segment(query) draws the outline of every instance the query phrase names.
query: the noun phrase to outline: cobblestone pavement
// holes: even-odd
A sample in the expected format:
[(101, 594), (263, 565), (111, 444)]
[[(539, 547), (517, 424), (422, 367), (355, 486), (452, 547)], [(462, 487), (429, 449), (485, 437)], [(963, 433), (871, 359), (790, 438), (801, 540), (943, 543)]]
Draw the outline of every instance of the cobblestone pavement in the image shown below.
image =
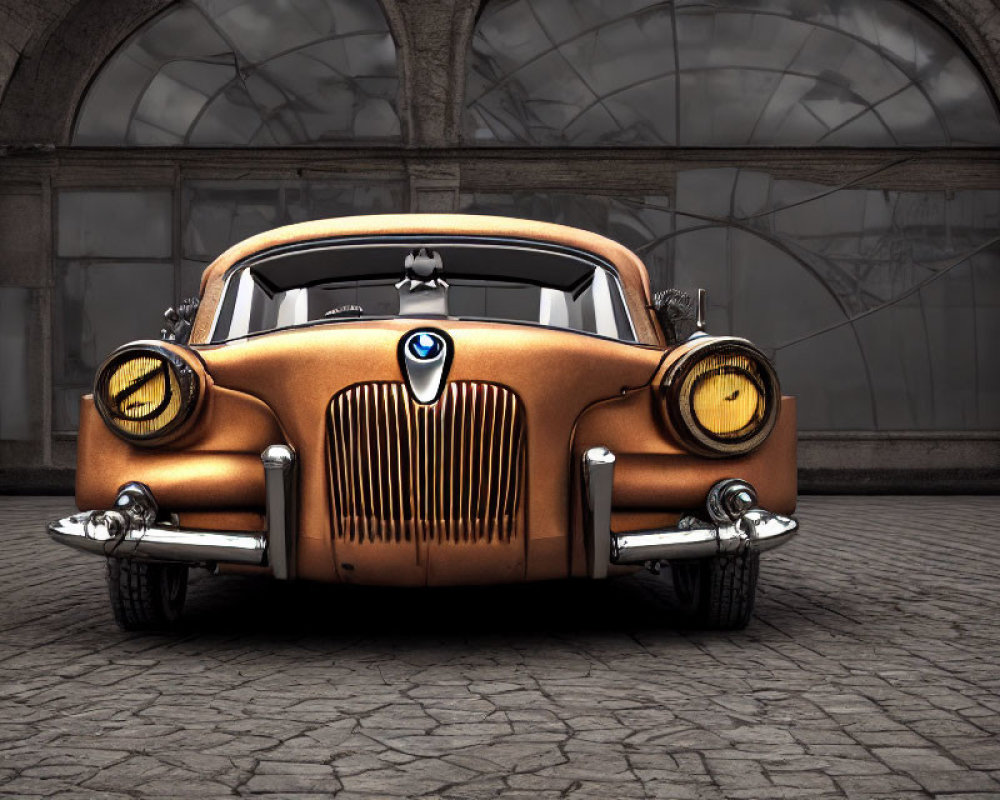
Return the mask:
[[(485, 589), (402, 591), (277, 584), (257, 579), (201, 577), (192, 586), (187, 624), (174, 635), (124, 635), (110, 620), (100, 560), (50, 543), (42, 523), (69, 510), (68, 498), (0, 498), (0, 796), (18, 798), (234, 797), (443, 798), (1000, 798), (1000, 530), (1000, 498), (808, 498), (800, 504), (804, 534), (788, 547), (765, 556), (757, 613), (747, 631), (721, 634), (687, 630), (672, 608), (669, 583), (651, 576), (597, 585), (585, 583)], [(934, 527), (948, 544), (936, 553)]]

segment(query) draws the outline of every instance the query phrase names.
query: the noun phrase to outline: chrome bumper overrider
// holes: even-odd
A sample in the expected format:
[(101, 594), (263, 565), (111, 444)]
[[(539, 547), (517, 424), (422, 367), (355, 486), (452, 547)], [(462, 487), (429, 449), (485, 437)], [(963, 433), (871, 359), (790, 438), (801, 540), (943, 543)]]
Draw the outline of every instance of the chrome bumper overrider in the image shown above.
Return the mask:
[(694, 515), (683, 515), (675, 528), (614, 533), (610, 527), (615, 456), (608, 448), (596, 447), (585, 451), (583, 462), (584, 495), (586, 502), (585, 535), (590, 578), (605, 578), (610, 564), (639, 565), (651, 562), (704, 558), (724, 554), (733, 554), (749, 548), (765, 551), (783, 544), (796, 534), (799, 525), (795, 519), (756, 507), (757, 494), (751, 485), (739, 479), (728, 479), (718, 482), (710, 489), (706, 501), (706, 520)]
[(262, 455), (265, 477), (268, 529), (264, 531), (220, 531), (185, 528), (158, 519), (159, 509), (150, 489), (141, 483), (129, 483), (122, 487), (112, 510), (80, 512), (49, 524), (48, 533), (56, 541), (81, 550), (107, 556), (196, 564), (223, 563), (272, 566), (276, 578), (285, 579), (294, 576), (295, 553), (294, 476), (295, 456), (291, 449), (283, 445), (272, 445)]

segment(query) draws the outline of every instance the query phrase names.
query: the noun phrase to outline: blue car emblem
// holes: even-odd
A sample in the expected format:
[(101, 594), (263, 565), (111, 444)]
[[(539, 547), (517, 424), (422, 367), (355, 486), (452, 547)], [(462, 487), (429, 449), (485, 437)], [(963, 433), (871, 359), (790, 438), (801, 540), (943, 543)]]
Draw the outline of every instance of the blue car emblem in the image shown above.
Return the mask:
[(423, 360), (429, 360), (433, 359), (440, 354), (443, 348), (443, 342), (440, 338), (427, 333), (421, 333), (416, 336), (412, 337), (408, 343), (408, 347), (412, 355), (418, 359)]
[(450, 365), (453, 345), (447, 334), (427, 329), (412, 331), (400, 339), (398, 349), (400, 368), (411, 395), (418, 403), (432, 404), (437, 402), (442, 392)]

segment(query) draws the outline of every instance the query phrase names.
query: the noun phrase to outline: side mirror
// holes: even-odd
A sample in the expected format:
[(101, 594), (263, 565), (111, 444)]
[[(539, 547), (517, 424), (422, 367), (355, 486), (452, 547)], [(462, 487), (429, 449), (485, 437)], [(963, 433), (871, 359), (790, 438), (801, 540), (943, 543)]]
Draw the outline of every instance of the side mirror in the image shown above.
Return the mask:
[(696, 334), (704, 333), (705, 327), (706, 294), (704, 289), (699, 289), (696, 308), (691, 296), (685, 292), (674, 288), (658, 291), (653, 297), (653, 309), (662, 328), (668, 345), (673, 345), (685, 340)]
[(693, 327), (692, 312), (693, 305), (691, 296), (685, 292), (677, 289), (667, 289), (656, 292), (653, 299), (653, 308), (662, 329), (668, 345), (674, 345), (686, 338), (689, 333), (686, 328)]
[(199, 298), (188, 298), (181, 302), (178, 309), (171, 307), (164, 312), (166, 327), (161, 330), (161, 338), (166, 341), (170, 341), (185, 345), (189, 340), (194, 321), (200, 302)]

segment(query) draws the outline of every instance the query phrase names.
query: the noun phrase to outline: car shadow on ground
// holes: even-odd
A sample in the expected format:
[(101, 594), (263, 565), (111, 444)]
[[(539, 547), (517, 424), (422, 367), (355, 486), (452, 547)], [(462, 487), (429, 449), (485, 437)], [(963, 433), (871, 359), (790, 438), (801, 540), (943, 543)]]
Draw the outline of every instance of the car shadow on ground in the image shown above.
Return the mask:
[(181, 630), (189, 634), (242, 633), (287, 635), (386, 636), (453, 636), (526, 633), (603, 632), (656, 628), (687, 630), (692, 622), (675, 601), (668, 576), (641, 575), (597, 583), (581, 580), (498, 586), (401, 588), (391, 587), (331, 585), (301, 582), (284, 583), (264, 578), (209, 575), (194, 573)]
[(755, 616), (747, 631), (705, 631), (679, 605), (667, 570), (661, 575), (644, 574), (598, 582), (579, 580), (493, 586), (412, 588), (336, 585), (302, 582), (285, 583), (266, 578), (235, 576), (211, 576), (203, 571), (192, 571), (192, 582), (179, 632), (190, 636), (237, 635), (277, 641), (302, 637), (379, 639), (389, 642), (496, 636), (517, 637), (657, 633), (658, 638), (676, 636), (768, 638), (774, 634), (782, 639), (823, 627), (824, 618), (853, 627), (855, 608), (803, 585), (759, 587)]

